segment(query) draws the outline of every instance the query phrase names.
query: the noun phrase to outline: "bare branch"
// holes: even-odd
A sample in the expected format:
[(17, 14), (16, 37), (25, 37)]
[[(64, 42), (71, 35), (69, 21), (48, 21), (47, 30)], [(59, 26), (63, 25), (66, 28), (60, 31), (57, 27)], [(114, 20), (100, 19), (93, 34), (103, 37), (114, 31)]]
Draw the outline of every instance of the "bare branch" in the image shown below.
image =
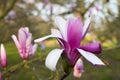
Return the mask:
[(83, 17), (85, 14), (89, 9), (89, 8), (93, 6), (95, 2), (95, 0), (89, 5), (90, 6), (86, 9), (85, 10), (83, 13), (81, 13)]
[(70, 11), (66, 12), (65, 12), (59, 15), (65, 15), (75, 12), (77, 12), (82, 16), (86, 15), (85, 14), (89, 9), (91, 7), (94, 5), (95, 1), (93, 1), (89, 6), (88, 8), (83, 11), (81, 11), (79, 6), (80, 4), (79, 3), (77, 4), (78, 6), (74, 9)]
[(1, 16), (0, 14), (0, 20), (2, 20), (9, 12), (10, 11), (12, 10), (14, 6), (17, 1), (18, 0), (15, 0), (11, 1), (10, 5), (8, 7), (5, 11), (4, 10)]

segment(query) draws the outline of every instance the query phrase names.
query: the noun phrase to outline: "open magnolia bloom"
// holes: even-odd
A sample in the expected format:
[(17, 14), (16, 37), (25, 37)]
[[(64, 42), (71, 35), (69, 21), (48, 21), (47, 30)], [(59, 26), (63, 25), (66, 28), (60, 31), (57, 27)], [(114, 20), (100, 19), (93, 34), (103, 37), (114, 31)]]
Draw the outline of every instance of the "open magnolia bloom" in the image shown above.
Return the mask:
[(6, 51), (3, 44), (1, 44), (0, 49), (0, 63), (3, 68), (7, 66), (7, 58)]
[(50, 70), (55, 71), (56, 69), (56, 65), (61, 55), (61, 54), (65, 55), (65, 56), (68, 60), (70, 66), (75, 68), (73, 73), (75, 77), (80, 77), (83, 71), (83, 64), (81, 59), (81, 55), (82, 56), (88, 61), (94, 65), (105, 65), (99, 58), (94, 55), (97, 54), (101, 53), (101, 45), (98, 43), (94, 41), (94, 42), (83, 46), (81, 45), (80, 44), (83, 39), (85, 36), (87, 32), (90, 25), (90, 19), (92, 18), (89, 18), (86, 20), (84, 26), (81, 20), (79, 19), (81, 18), (70, 19), (67, 21), (60, 17), (56, 17), (55, 20), (56, 25), (58, 26), (59, 30), (55, 29), (52, 29), (51, 32), (52, 34), (35, 40), (36, 43), (40, 42), (50, 37), (55, 37), (58, 41), (62, 49), (55, 49), (51, 51), (48, 55), (46, 59), (45, 64)]
[(17, 48), (22, 59), (26, 60), (28, 57), (29, 56), (34, 56), (35, 53), (37, 48), (37, 44), (32, 45), (32, 35), (29, 31), (28, 27), (24, 27), (26, 28), (20, 28), (18, 32), (18, 40), (17, 37), (14, 35), (12, 35), (12, 39), (13, 39)]

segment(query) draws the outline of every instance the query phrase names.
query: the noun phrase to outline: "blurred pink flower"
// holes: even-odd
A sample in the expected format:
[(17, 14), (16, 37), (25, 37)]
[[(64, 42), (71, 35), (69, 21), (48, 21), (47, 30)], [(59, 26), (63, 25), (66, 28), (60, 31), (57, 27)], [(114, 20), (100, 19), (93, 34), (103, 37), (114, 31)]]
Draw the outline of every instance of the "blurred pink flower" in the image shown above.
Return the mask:
[(31, 42), (32, 42), (32, 35), (29, 31), (28, 27), (24, 27), (26, 28), (20, 28), (18, 32), (18, 40), (17, 37), (14, 35), (12, 35), (12, 39), (13, 39), (17, 48), (22, 59), (26, 60), (27, 59), (29, 55), (34, 55), (36, 51), (37, 47), (37, 45), (35, 45), (33, 46)]
[(7, 58), (5, 49), (3, 44), (1, 44), (0, 51), (0, 63), (3, 68), (7, 66)]
[(12, 10), (8, 13), (7, 17), (6, 15), (4, 19), (6, 23), (7, 22), (10, 20), (14, 20), (16, 17), (16, 12), (13, 10)]
[(95, 5), (95, 6), (90, 8), (88, 11), (90, 16), (96, 15), (97, 13), (100, 9), (101, 8), (97, 5)]
[(47, 4), (49, 3), (49, 0), (44, 0), (44, 3)]
[(11, 19), (15, 19), (16, 15), (15, 11), (13, 10), (11, 11), (10, 11), (8, 15), (10, 18)]

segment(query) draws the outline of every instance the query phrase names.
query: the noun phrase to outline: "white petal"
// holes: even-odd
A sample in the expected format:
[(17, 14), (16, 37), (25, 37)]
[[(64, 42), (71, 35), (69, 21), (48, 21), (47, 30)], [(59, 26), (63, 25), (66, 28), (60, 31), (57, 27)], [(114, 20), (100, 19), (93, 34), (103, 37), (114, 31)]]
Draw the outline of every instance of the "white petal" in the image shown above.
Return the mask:
[(33, 41), (37, 43), (42, 41), (51, 37), (53, 37), (53, 35), (49, 35), (38, 39), (36, 39)]
[(94, 65), (105, 65), (101, 60), (92, 53), (90, 52), (85, 51), (81, 49), (77, 49), (83, 57)]
[(56, 70), (56, 66), (59, 59), (63, 51), (63, 49), (55, 49), (51, 51), (48, 55), (45, 62), (46, 68), (47, 66), (50, 70), (55, 71)]
[(84, 35), (85, 35), (90, 23), (91, 19), (91, 17), (90, 17), (86, 20), (85, 21), (83, 28), (82, 36), (84, 37)]
[(36, 51), (38, 46), (37, 44), (34, 44), (32, 50), (32, 54), (35, 54)]
[(66, 21), (61, 17), (56, 17), (55, 19), (55, 23), (58, 27), (59, 28), (62, 35), (65, 40), (67, 40), (67, 21)]
[(13, 40), (14, 41), (16, 46), (19, 51), (20, 47), (20, 44), (16, 36), (14, 35), (11, 36)]
[(56, 29), (51, 29), (51, 32), (54, 37), (62, 38), (60, 31)]
[(38, 39), (36, 39), (33, 41), (37, 43), (42, 41), (51, 37), (62, 38), (62, 37), (59, 30), (55, 29), (51, 29), (51, 32), (52, 34)]

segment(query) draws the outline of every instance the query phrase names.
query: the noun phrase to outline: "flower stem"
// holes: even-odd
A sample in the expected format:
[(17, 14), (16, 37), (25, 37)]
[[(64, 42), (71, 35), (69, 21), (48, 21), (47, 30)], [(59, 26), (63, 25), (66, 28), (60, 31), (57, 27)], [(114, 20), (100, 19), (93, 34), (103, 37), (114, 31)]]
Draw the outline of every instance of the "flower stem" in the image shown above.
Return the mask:
[(64, 73), (64, 74), (60, 79), (60, 80), (64, 80), (69, 74)]

